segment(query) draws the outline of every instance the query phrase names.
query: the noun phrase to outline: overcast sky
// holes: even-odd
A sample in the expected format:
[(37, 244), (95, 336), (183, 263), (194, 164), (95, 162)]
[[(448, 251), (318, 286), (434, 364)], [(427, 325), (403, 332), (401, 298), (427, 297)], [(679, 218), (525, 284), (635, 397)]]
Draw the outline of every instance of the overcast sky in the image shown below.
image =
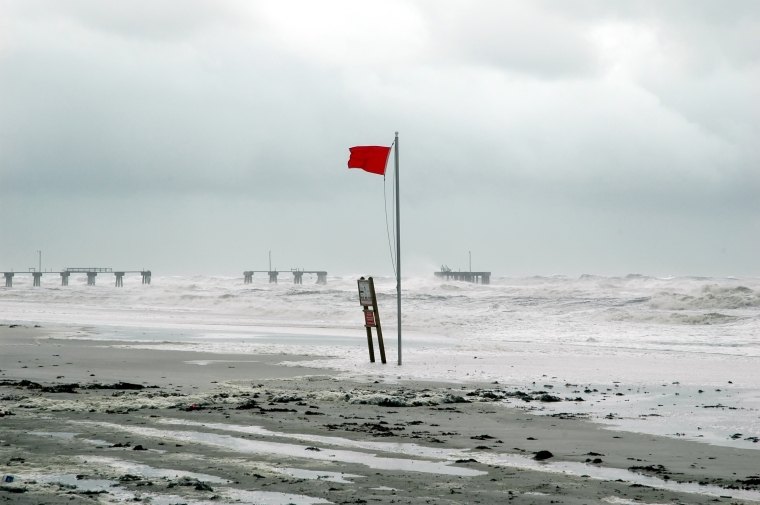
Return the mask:
[[(428, 275), (442, 264), (467, 270), (470, 250), (474, 269), (512, 276), (557, 274), (760, 275), (760, 3), (756, 1), (428, 1), (66, 0), (0, 0), (0, 269), (24, 270), (37, 264), (37, 250), (43, 250), (43, 267), (90, 266), (151, 269), (157, 274), (208, 273), (231, 274), (266, 268), (270, 249), (276, 268), (326, 269), (332, 274), (392, 274), (385, 223), (383, 177), (347, 168), (348, 146), (390, 144), (399, 130), (401, 167), (402, 269), (407, 275)], [(393, 177), (389, 168), (386, 186), (390, 213)]]

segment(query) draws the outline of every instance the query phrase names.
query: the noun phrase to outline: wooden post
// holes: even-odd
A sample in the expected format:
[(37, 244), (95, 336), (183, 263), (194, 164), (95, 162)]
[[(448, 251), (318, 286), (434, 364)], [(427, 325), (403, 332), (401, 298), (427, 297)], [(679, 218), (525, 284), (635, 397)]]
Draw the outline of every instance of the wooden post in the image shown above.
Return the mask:
[(374, 348), (372, 338), (370, 322), (374, 323), (374, 314), (370, 314), (369, 306), (373, 304), (372, 295), (372, 291), (370, 287), (370, 280), (366, 280), (362, 276), (357, 282), (360, 304), (363, 308), (363, 313), (365, 320), (365, 324), (370, 360), (373, 364), (375, 361)]
[(375, 323), (375, 326), (377, 330), (378, 338), (378, 342), (382, 364), (386, 364), (386, 358), (383, 339), (381, 326), (380, 321), (376, 295), (374, 286), (373, 277), (368, 278), (370, 286), (372, 299)]
[(374, 348), (372, 339), (371, 326), (367, 324), (368, 312), (372, 313), (365, 306), (364, 310), (365, 320), (365, 326), (367, 337), (368, 346), (370, 359), (370, 362), (374, 363), (375, 359)]
[(376, 294), (372, 277), (367, 278), (361, 277), (358, 281), (360, 304), (363, 308), (368, 344), (369, 353), (371, 362), (375, 362), (374, 348), (372, 338), (371, 328), (374, 327), (377, 329), (380, 354), (382, 363), (386, 364), (386, 359), (378, 308)]

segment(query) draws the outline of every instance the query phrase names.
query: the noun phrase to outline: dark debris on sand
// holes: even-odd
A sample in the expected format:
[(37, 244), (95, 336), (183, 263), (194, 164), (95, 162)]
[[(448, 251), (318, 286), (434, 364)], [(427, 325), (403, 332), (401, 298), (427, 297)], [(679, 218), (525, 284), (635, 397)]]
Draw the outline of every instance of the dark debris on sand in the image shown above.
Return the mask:
[(142, 390), (148, 388), (158, 388), (158, 386), (147, 386), (125, 382), (119, 382), (112, 384), (93, 383), (89, 384), (70, 383), (60, 384), (44, 385), (33, 381), (27, 380), (11, 381), (13, 380), (0, 380), (0, 386), (5, 386), (22, 388), (37, 391), (44, 393), (77, 393), (77, 389), (104, 390)]

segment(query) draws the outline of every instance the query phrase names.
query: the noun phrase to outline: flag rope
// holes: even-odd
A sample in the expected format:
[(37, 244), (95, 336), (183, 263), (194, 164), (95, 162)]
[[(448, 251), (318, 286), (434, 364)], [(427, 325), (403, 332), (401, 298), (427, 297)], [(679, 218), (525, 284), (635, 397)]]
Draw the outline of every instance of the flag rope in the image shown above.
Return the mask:
[[(395, 224), (394, 227), (394, 235), (392, 240), (388, 222), (387, 198), (386, 189), (386, 177), (383, 173), (384, 185), (383, 187), (384, 191), (384, 205), (386, 225), (386, 229), (388, 241), (390, 257), (394, 274), (394, 277), (396, 277), (396, 261), (393, 252), (394, 247), (395, 249)], [(395, 140), (391, 146), (393, 148), (395, 144)], [(393, 215), (394, 219), (395, 219), (395, 214)], [(395, 189), (394, 192), (395, 195)]]

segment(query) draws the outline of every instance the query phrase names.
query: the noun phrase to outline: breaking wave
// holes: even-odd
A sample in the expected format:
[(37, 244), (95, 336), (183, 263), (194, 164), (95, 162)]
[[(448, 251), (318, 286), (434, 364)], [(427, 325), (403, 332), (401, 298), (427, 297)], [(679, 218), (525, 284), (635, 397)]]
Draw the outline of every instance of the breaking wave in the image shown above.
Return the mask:
[[(404, 279), (402, 290), (404, 327), (409, 330), (456, 342), (462, 349), (507, 349), (510, 341), (543, 344), (567, 343), (606, 346), (666, 346), (663, 342), (680, 342), (678, 348), (719, 348), (727, 343), (749, 355), (760, 355), (760, 279), (678, 278), (654, 278), (636, 274), (622, 277), (582, 276), (576, 279), (564, 276), (537, 276), (521, 278), (492, 277), (490, 285), (443, 281), (432, 276)], [(102, 278), (96, 286), (86, 286), (86, 278), (72, 278), (70, 286), (61, 288), (60, 281), (43, 277), (43, 287), (32, 288), (30, 276), (20, 277), (12, 288), (0, 288), (0, 311), (3, 321), (89, 325), (178, 327), (232, 325), (242, 328), (265, 324), (286, 327), (327, 327), (363, 330), (363, 316), (359, 304), (355, 277), (329, 277), (326, 286), (310, 280), (301, 286), (286, 282), (269, 284), (265, 278), (254, 278), (252, 285), (244, 283), (242, 277), (154, 276), (152, 285), (141, 285), (139, 276), (125, 278), (124, 288), (114, 288), (111, 279)], [(396, 323), (396, 285), (393, 277), (374, 277), (383, 327), (392, 334)]]
[(747, 286), (722, 286), (714, 284), (710, 284), (702, 287), (700, 291), (694, 294), (677, 292), (661, 292), (652, 297), (650, 304), (652, 308), (666, 310), (710, 310), (760, 308), (760, 294)]

